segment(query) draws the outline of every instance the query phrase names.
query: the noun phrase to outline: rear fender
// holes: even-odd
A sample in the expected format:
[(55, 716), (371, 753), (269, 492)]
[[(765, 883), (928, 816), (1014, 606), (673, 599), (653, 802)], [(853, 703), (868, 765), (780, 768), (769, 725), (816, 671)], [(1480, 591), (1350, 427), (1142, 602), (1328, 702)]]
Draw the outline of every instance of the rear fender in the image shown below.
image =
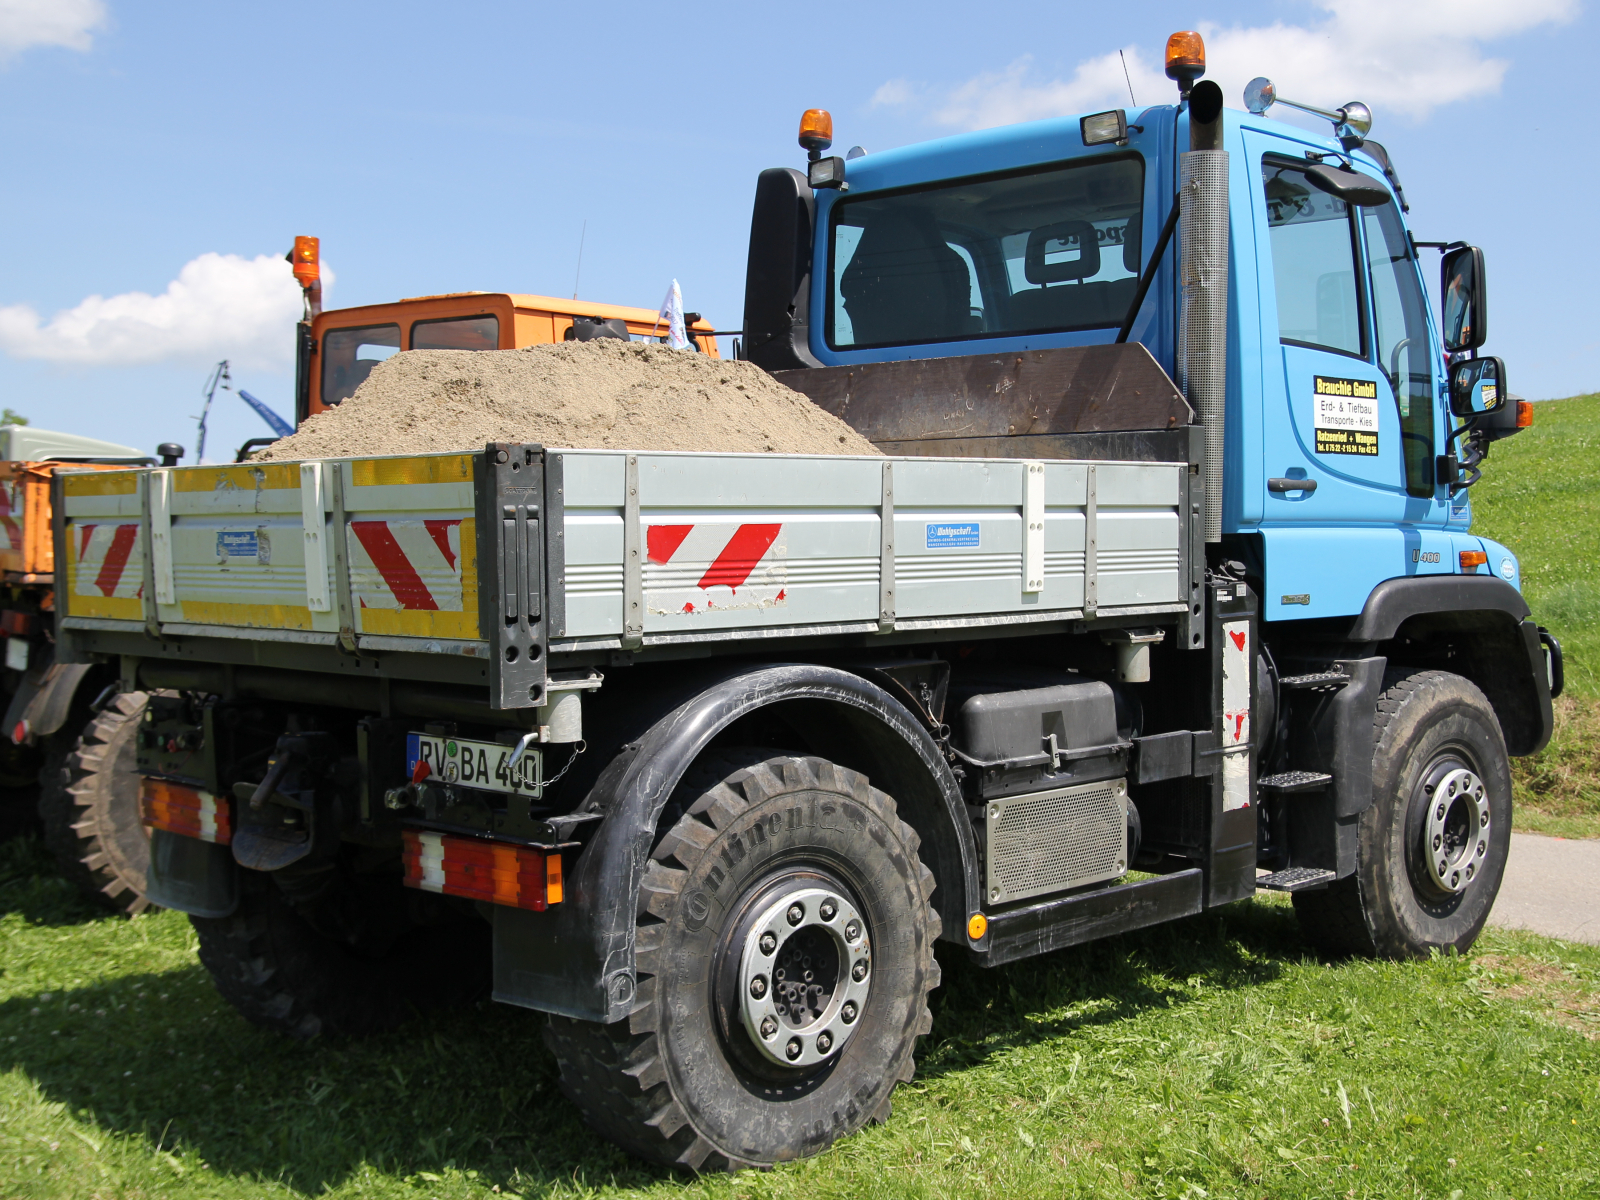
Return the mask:
[(582, 808), (605, 816), (567, 876), (566, 901), (542, 913), (506, 907), (495, 908), (494, 999), (600, 1023), (620, 1020), (632, 1010), (636, 988), (634, 949), (637, 898), (663, 810), (683, 776), (716, 735), (738, 719), (769, 707), (789, 705), (822, 710), (840, 730), (840, 746), (850, 743), (873, 760), (870, 778), (896, 799), (901, 817), (920, 833), (925, 860), (937, 879), (935, 895), (947, 933), (965, 931), (968, 907), (980, 897), (974, 836), (955, 780), (928, 731), (887, 691), (856, 675), (830, 667), (800, 664), (745, 669), (710, 685), (654, 722), (643, 736), (628, 745), (599, 775)]

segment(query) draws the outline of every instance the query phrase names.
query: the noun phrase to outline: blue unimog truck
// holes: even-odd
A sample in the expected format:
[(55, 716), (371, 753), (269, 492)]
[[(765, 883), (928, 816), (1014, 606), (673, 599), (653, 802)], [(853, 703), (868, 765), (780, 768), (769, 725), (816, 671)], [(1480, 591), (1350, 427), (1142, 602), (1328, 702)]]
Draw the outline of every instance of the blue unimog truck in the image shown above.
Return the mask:
[[(1264, 119), (1272, 85), (1252, 83), (1245, 112), (1225, 111), (1196, 34), (1178, 34), (1167, 49), (1179, 104), (1034, 122), (866, 156), (831, 158), (826, 113), (802, 120), (807, 169), (762, 172), (752, 219), (742, 355), (863, 432), (884, 457), (581, 451), (495, 443), (480, 452), (57, 476), (58, 555), (72, 581), (57, 614), (61, 657), (117, 663), (124, 689), (152, 695), (138, 742), (154, 901), (190, 913), (217, 987), (249, 1020), (299, 1036), (365, 1032), (480, 993), (544, 1012), (565, 1090), (595, 1128), (639, 1156), (699, 1169), (757, 1166), (811, 1154), (888, 1112), (894, 1085), (909, 1076), (943, 955), (993, 966), (1281, 890), (1324, 950), (1403, 959), (1472, 945), (1499, 889), (1512, 829), (1509, 760), (1547, 743), (1561, 650), (1530, 617), (1511, 550), (1470, 533), (1470, 490), (1490, 445), (1532, 419), (1483, 345), (1488, 309), (1480, 251), (1413, 240), (1398, 174), (1356, 103), (1330, 113), (1332, 138)], [(1443, 312), (1430, 312), (1422, 279), (1439, 253)]]

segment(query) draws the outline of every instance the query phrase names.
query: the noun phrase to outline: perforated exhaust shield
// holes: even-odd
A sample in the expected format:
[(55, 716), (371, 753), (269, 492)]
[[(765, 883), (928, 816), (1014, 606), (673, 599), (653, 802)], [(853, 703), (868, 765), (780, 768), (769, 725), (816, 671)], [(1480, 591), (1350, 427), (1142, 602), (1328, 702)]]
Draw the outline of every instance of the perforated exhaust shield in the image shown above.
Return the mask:
[(994, 905), (1119, 877), (1127, 871), (1127, 805), (1125, 781), (1119, 779), (994, 800), (986, 804), (986, 857), (987, 903)]
[(1206, 542), (1220, 541), (1226, 380), (1229, 232), (1228, 152), (1221, 150), (1191, 150), (1180, 155), (1180, 270), (1182, 297), (1177, 361), (1178, 385), (1197, 414), (1205, 432), (1204, 500), (1203, 517)]

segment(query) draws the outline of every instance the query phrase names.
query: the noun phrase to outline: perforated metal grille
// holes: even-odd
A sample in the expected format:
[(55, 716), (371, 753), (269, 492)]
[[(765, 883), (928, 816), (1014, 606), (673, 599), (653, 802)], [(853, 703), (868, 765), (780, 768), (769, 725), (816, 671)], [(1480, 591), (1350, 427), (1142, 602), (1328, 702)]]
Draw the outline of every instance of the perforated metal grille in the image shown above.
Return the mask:
[(1126, 872), (1126, 791), (1122, 781), (1112, 781), (993, 801), (988, 804), (987, 874), (989, 903), (1002, 903), (1120, 876)]

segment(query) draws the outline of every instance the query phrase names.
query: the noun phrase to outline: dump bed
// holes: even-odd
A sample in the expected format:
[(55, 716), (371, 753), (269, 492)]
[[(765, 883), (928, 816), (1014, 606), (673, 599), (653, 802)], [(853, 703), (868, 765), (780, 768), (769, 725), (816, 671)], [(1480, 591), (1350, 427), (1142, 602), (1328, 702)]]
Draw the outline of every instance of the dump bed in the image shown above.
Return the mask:
[[(325, 648), (333, 666), (341, 654), (415, 663), (417, 656), (451, 656), (490, 665), (470, 676), (503, 675), (518, 620), (533, 631), (516, 674), (574, 652), (775, 637), (1020, 624), (1054, 620), (1188, 611), (1187, 465), (1173, 462), (1106, 462), (563, 450), (504, 445), (484, 452), (62, 474), (58, 545), (67, 569), (60, 626), (86, 649), (112, 653), (237, 658), (219, 645), (250, 642)], [(517, 689), (495, 683), (504, 700), (517, 701)]]

